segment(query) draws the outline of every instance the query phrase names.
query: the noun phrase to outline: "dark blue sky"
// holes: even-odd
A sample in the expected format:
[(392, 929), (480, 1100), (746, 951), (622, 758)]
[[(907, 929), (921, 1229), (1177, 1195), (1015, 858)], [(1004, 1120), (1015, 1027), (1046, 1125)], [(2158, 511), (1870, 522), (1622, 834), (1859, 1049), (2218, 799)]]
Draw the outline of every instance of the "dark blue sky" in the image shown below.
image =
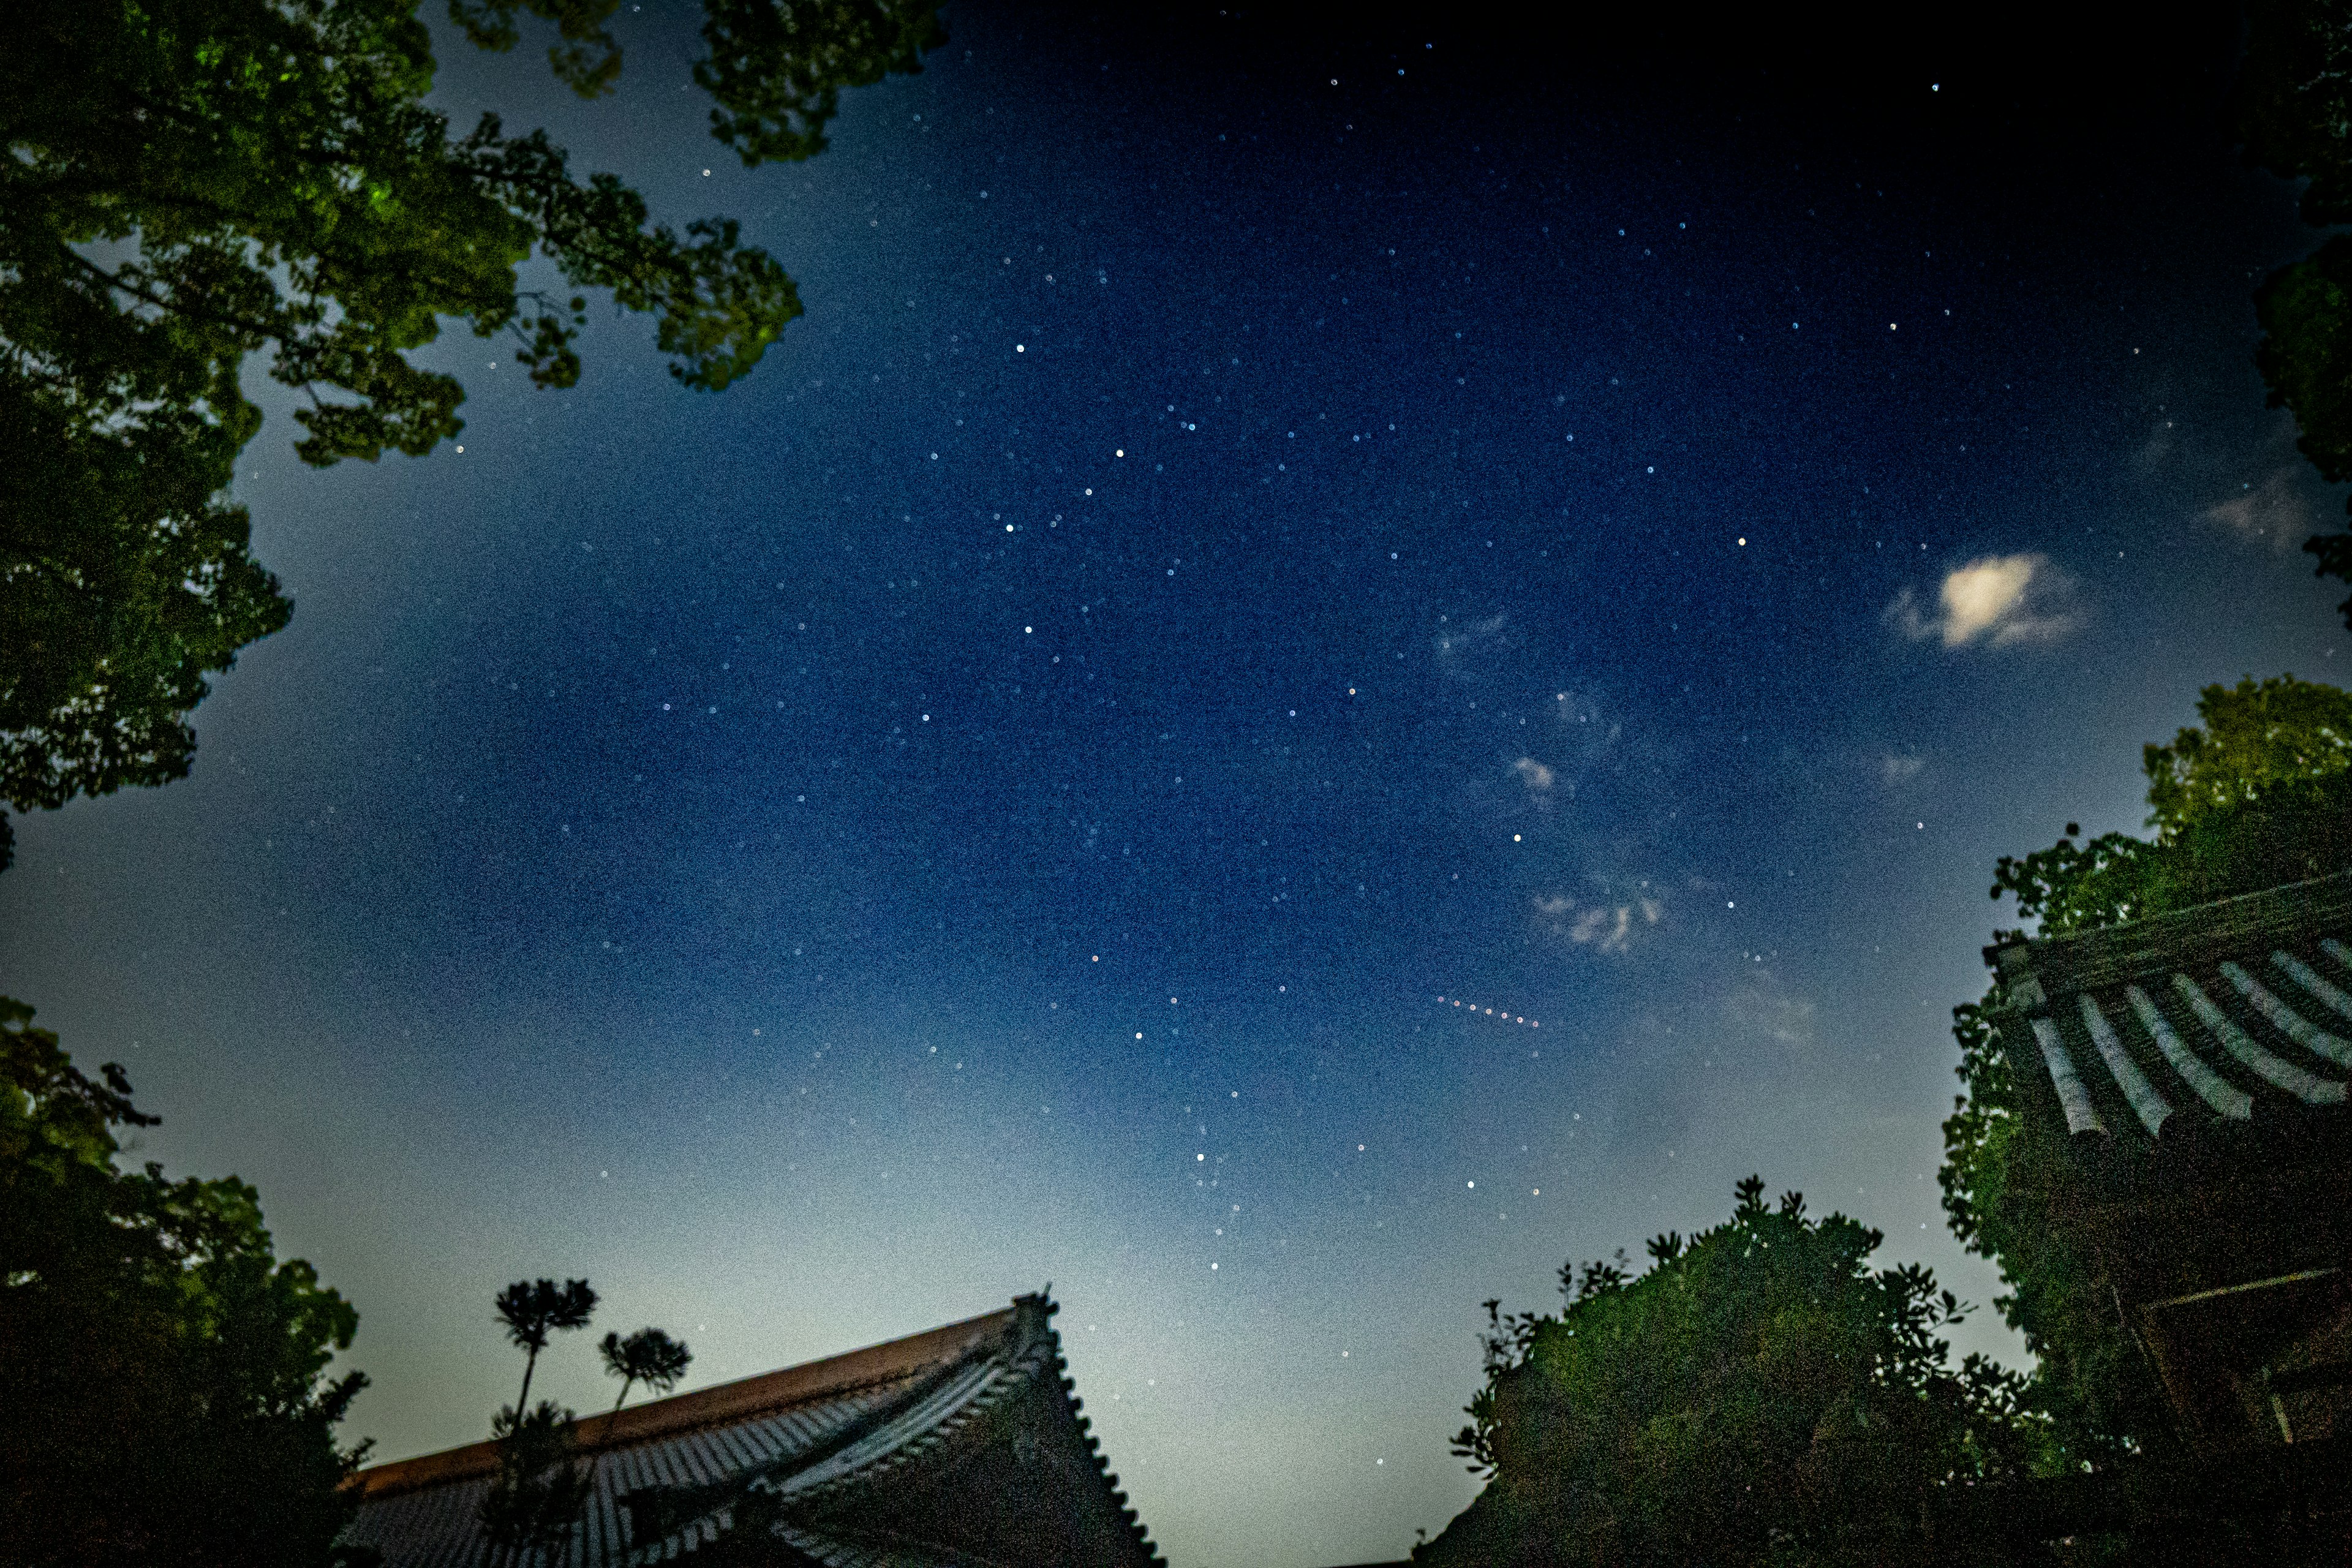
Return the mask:
[[(2059, 832), (2138, 826), (2137, 746), (2190, 721), (2197, 688), (2247, 673), (2332, 676), (2343, 638), (2296, 543), (2338, 503), (2308, 479), (2251, 369), (2254, 278), (2309, 244), (2283, 186), (2238, 169), (2199, 104), (2084, 133), (2018, 128), (1971, 79), (1907, 64), (1849, 104), (1681, 78), (1655, 53), (1620, 71), (1510, 67), (1422, 34), (1272, 40), (1206, 16), (1152, 34), (970, 5), (925, 74), (852, 96), (823, 157), (750, 173), (703, 134), (680, 16), (627, 9), (623, 92), (588, 107), (538, 86), (530, 59), (448, 51), (443, 99), (551, 125), (582, 166), (616, 169), (672, 220), (728, 211), (793, 271), (808, 309), (751, 377), (718, 397), (677, 390), (637, 321), (600, 323), (576, 391), (533, 393), (494, 342), (436, 346), (470, 385), (462, 452), (312, 474), (276, 417), (244, 465), (258, 547), (299, 604), (202, 707), (194, 778), (21, 822), (18, 868), (0, 881), (0, 963), (81, 1058), (127, 1062), (173, 1167), (257, 1181), (279, 1237), (361, 1306), (359, 1428), (390, 1458), (480, 1436), (515, 1373), (487, 1305), (509, 1278), (586, 1273), (605, 1293), (604, 1327), (661, 1323), (694, 1344), (698, 1384), (927, 1327), (1053, 1281), (1081, 1394), (1147, 1522), (1177, 1563), (1293, 1567), (1397, 1555), (1472, 1493), (1445, 1441), (1476, 1378), (1478, 1300), (1542, 1306), (1558, 1263), (1712, 1223), (1749, 1170), (1868, 1220), (1979, 1302), (1998, 1287), (1943, 1234), (1933, 1174), (1952, 1085), (1947, 1011), (1981, 990), (1990, 862)], [(587, 1343), (558, 1345), (541, 1376), (583, 1408), (603, 1397)]]

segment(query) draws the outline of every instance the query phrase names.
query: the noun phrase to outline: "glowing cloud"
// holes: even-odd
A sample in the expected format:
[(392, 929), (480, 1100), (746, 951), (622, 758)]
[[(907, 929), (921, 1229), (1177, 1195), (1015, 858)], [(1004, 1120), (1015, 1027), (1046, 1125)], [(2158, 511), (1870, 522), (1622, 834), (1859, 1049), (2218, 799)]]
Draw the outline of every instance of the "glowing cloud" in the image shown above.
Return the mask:
[(1523, 756), (1512, 764), (1512, 771), (1519, 776), (1530, 791), (1538, 794), (1549, 792), (1554, 784), (1554, 774), (1549, 767), (1529, 757)]
[(2072, 582), (2041, 553), (1981, 557), (1949, 572), (1939, 587), (1936, 613), (1924, 612), (1914, 592), (1906, 587), (1888, 608), (1885, 618), (1913, 640), (1937, 639), (1948, 649), (1981, 641), (1995, 648), (2059, 639), (2078, 626), (2082, 616), (2071, 605)]

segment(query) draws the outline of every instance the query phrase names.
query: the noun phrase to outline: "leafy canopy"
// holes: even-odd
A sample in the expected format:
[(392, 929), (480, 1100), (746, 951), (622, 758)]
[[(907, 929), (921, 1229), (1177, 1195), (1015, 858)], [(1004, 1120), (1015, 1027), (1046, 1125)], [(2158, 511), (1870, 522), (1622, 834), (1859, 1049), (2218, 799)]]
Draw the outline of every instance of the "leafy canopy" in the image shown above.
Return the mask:
[(2074, 824), (2051, 848), (1998, 861), (1990, 896), (2015, 895), (2019, 917), (2038, 921), (2043, 935), (2095, 928), (2328, 873), (2352, 862), (2352, 693), (2285, 676), (2257, 681), (2247, 676), (2236, 688), (2209, 687), (2200, 696), (2200, 728), (2182, 728), (2169, 745), (2148, 744), (2142, 751), (2151, 838), (2113, 832), (2077, 846)]
[(1731, 1218), (1687, 1241), (1671, 1233), (1649, 1243), (1652, 1268), (1637, 1276), (1620, 1260), (1561, 1271), (1562, 1311), (1505, 1317), (1488, 1301), (1487, 1373), (1455, 1448), (1493, 1479), (1471, 1510), (1414, 1555), (1421, 1563), (1497, 1565), (1937, 1562), (1919, 1527), (1932, 1498), (1957, 1484), (2019, 1473), (2033, 1457), (2041, 1426), (2022, 1404), (2022, 1380), (1974, 1355), (1955, 1369), (1938, 1331), (1968, 1310), (1920, 1265), (1871, 1268), (1882, 1235), (1846, 1216), (1810, 1217), (1796, 1193), (1768, 1205), (1759, 1177), (1739, 1183)]
[[(2236, 124), (2248, 161), (2284, 178), (2307, 181), (2299, 205), (2305, 222), (2328, 228), (2352, 221), (2352, 4), (2345, 0), (2251, 0), (2245, 47), (2232, 96)], [(2352, 480), (2352, 239), (2331, 237), (2308, 257), (2272, 273), (2256, 292), (2256, 308), (2263, 333), (2256, 358), (2273, 405), (2289, 408), (2299, 426), (2298, 447), (2329, 483)], [(2320, 575), (2352, 581), (2352, 531), (2338, 531), (2305, 541)], [(2352, 596), (2338, 607), (2352, 626)]]
[(158, 1165), (122, 1169), (118, 1130), (149, 1126), (119, 1065), (86, 1076), (23, 1004), (0, 997), (0, 1562), (39, 1566), (149, 1562), (198, 1566), (328, 1564), (348, 1510), (339, 1488), (363, 1451), (338, 1447), (334, 1429), (366, 1380), (357, 1371), (329, 1378), (331, 1357), (352, 1343), (358, 1316), (304, 1261), (277, 1259), (254, 1189), (236, 1180), (168, 1179)]
[[(244, 390), (248, 358), (302, 397), (296, 451), (311, 465), (425, 453), (462, 431), (460, 383), (413, 361), (451, 320), (509, 348), (542, 389), (573, 385), (588, 291), (652, 317), (673, 377), (714, 392), (750, 371), (801, 307), (786, 272), (726, 218), (654, 224), (640, 195), (609, 174), (579, 178), (542, 131), (510, 136), (494, 114), (460, 134), (425, 103), (436, 64), (414, 0), (24, 0), (11, 9), (0, 78), (8, 153), (0, 162), (0, 802), (22, 811), (185, 776), (195, 744), (186, 716), (240, 647), (286, 624), (291, 605), (250, 552), (247, 515), (226, 497), (238, 452), (258, 433), (262, 413)], [(842, 89), (911, 69), (945, 37), (925, 0), (707, 0), (698, 80), (718, 99), (713, 132), (751, 163), (817, 153)], [(477, 45), (512, 47), (523, 16), (556, 24), (555, 74), (587, 97), (610, 89), (622, 59), (605, 23), (618, 0), (450, 0), (452, 20)], [(521, 268), (536, 257), (559, 287), (525, 287)]]
[[(2051, 935), (2100, 928), (2352, 867), (2352, 692), (2285, 677), (2204, 689), (2197, 707), (2202, 725), (2180, 730), (2171, 743), (2144, 748), (2151, 837), (2110, 833), (2077, 845), (2075, 826), (2050, 848), (1998, 862), (1990, 894), (2015, 896), (2018, 914)], [(1990, 1018), (2000, 997), (1997, 985), (1979, 1001), (1953, 1009), (1963, 1089), (1944, 1126), (1943, 1201), (1952, 1230), (1965, 1246), (1997, 1261), (2010, 1290), (1995, 1303), (2040, 1359), (2038, 1394), (2056, 1415), (2061, 1440), (2084, 1458), (2168, 1444), (2171, 1426), (2159, 1389), (2141, 1355), (2116, 1324), (2099, 1262), (2046, 1218), (2058, 1173), (2022, 1131), (2016, 1089)]]

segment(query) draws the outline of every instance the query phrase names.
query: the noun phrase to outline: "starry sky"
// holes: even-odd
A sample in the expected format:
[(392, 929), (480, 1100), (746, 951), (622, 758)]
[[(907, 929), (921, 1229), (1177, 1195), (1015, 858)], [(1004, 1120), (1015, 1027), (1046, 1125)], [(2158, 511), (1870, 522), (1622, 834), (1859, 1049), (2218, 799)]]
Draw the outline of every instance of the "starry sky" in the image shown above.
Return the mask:
[[(984, 1312), (1051, 1281), (1079, 1394), (1154, 1538), (1182, 1568), (1303, 1568), (1400, 1555), (1475, 1493), (1447, 1442), (1477, 1377), (1479, 1301), (1543, 1307), (1558, 1264), (1717, 1221), (1748, 1172), (1862, 1217), (1979, 1303), (1999, 1288), (1944, 1232), (1933, 1173), (1953, 1084), (1948, 1009), (1979, 994), (1995, 857), (2140, 821), (2139, 745), (2189, 721), (2202, 684), (2347, 663), (2330, 592), (2294, 547), (2340, 503), (2305, 469), (2251, 366), (2255, 278), (2310, 247), (2284, 184), (2237, 166), (2210, 109), (2223, 57), (2189, 61), (2194, 91), (2039, 120), (1977, 64), (1905, 55), (1852, 89), (1643, 49), (1523, 48), (1403, 24), (1282, 29), (1198, 8), (1145, 22), (961, 0), (926, 72), (850, 95), (822, 157), (750, 172), (704, 134), (688, 11), (624, 5), (622, 92), (586, 106), (540, 82), (533, 58), (445, 48), (440, 102), (550, 126), (581, 166), (620, 172), (669, 220), (728, 212), (793, 271), (808, 308), (750, 377), (718, 396), (679, 390), (640, 320), (598, 316), (578, 389), (534, 392), (493, 342), (455, 332), (425, 354), (468, 384), (462, 446), (319, 474), (296, 463), (281, 401), (236, 485), (297, 615), (215, 684), (190, 780), (20, 820), (18, 865), (0, 881), (0, 974), (85, 1061), (121, 1058), (161, 1125), (144, 1155), (258, 1184), (278, 1237), (360, 1306), (358, 1433), (390, 1458), (478, 1438), (520, 1372), (488, 1310), (511, 1278), (587, 1275), (605, 1296), (597, 1329), (661, 1324), (692, 1344), (696, 1387)], [(585, 1410), (611, 1397), (583, 1335), (542, 1359), (541, 1386)], [(2018, 1353), (1986, 1311), (1963, 1343)]]

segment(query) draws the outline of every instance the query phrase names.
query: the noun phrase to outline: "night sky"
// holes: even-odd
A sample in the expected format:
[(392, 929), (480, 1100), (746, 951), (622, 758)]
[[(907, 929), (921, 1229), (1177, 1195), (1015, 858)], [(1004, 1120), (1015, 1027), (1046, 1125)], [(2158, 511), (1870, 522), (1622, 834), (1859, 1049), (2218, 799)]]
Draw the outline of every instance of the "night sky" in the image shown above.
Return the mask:
[[(2283, 184), (2240, 169), (2203, 102), (2084, 130), (2015, 121), (1992, 89), (1906, 58), (1843, 104), (1768, 81), (1678, 77), (1670, 58), (1505, 60), (1423, 30), (1262, 33), (1206, 10), (1121, 26), (962, 2), (924, 74), (851, 95), (821, 157), (750, 172), (704, 133), (689, 12), (624, 5), (624, 89), (589, 106), (542, 82), (535, 41), (503, 59), (447, 47), (440, 99), (464, 120), (492, 105), (638, 184), (666, 219), (731, 213), (795, 275), (808, 314), (724, 395), (678, 389), (641, 320), (599, 315), (578, 389), (534, 392), (498, 342), (456, 332), (425, 356), (467, 381), (463, 444), (422, 459), (303, 469), (281, 398), (236, 485), (297, 615), (215, 686), (192, 778), (20, 820), (18, 865), (0, 881), (0, 974), (85, 1063), (120, 1058), (162, 1124), (139, 1147), (175, 1170), (256, 1182), (282, 1251), (308, 1258), (362, 1310), (355, 1432), (390, 1458), (479, 1438), (520, 1372), (488, 1309), (509, 1279), (585, 1274), (605, 1296), (597, 1330), (658, 1323), (694, 1346), (694, 1387), (982, 1313), (1051, 1281), (1080, 1395), (1152, 1535), (1181, 1568), (1297, 1568), (1400, 1555), (1475, 1489), (1447, 1444), (1478, 1374), (1479, 1301), (1544, 1307), (1558, 1264), (1718, 1221), (1747, 1173), (1861, 1216), (1979, 1303), (1999, 1288), (1944, 1232), (1933, 1172), (1954, 1085), (1948, 1009), (1981, 993), (1995, 858), (2141, 821), (2138, 746), (2190, 721), (2200, 685), (2352, 662), (2300, 541), (2341, 503), (2304, 468), (2251, 365), (2257, 275), (2311, 247)], [(549, 1353), (541, 1384), (583, 1410), (611, 1399), (585, 1335)], [(2018, 1352), (1986, 1310), (1964, 1342)]]

